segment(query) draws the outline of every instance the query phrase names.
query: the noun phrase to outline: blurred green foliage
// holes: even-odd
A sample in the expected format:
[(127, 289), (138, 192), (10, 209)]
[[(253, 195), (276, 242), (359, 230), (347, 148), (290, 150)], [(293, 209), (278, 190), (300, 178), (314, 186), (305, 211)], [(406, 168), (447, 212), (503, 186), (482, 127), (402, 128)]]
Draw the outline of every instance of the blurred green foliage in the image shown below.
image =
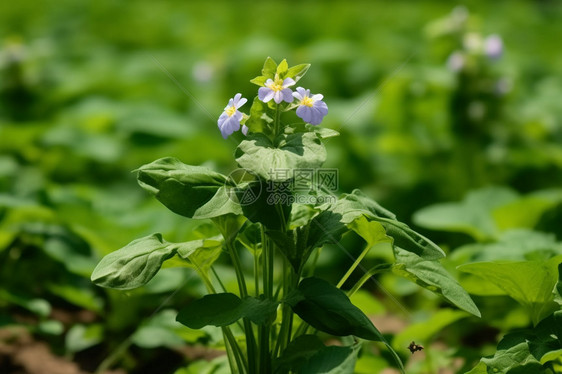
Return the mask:
[[(188, 344), (220, 347), (220, 339), (211, 331), (191, 331), (177, 326), (168, 315), (202, 293), (202, 285), (187, 271), (167, 268), (142, 289), (125, 295), (93, 287), (88, 278), (99, 258), (138, 237), (160, 231), (171, 241), (197, 240), (208, 228), (170, 214), (138, 188), (131, 171), (160, 157), (173, 156), (188, 164), (212, 166), (225, 174), (235, 166), (232, 155), (237, 142), (222, 139), (215, 122), (228, 99), (238, 92), (247, 97), (256, 89), (247, 79), (258, 74), (265, 56), (291, 63), (311, 63), (313, 67), (304, 80), (313, 93), (322, 93), (330, 111), (323, 124), (342, 133), (328, 143), (327, 167), (338, 167), (341, 193), (360, 188), (407, 222), (416, 210), (440, 202), (415, 214), (415, 224), (441, 231), (428, 234), (452, 253), (443, 266), (450, 268), (475, 261), (548, 262), (560, 253), (562, 206), (558, 189), (562, 181), (562, 54), (558, 53), (562, 28), (562, 7), (558, 1), (504, 1), (282, 2), (66, 1), (13, 1), (0, 3), (0, 326), (24, 325), (59, 352), (74, 355), (86, 370), (117, 363), (131, 372), (142, 372), (161, 357), (144, 353), (156, 346), (176, 348)], [(411, 362), (412, 372), (430, 373), (462, 356), (459, 372), (469, 371), (483, 354), (493, 354), (499, 333), (530, 325), (529, 316), (494, 281), (474, 283), (475, 265), (459, 276), (460, 284), (478, 295), (483, 321), (442, 310), (439, 300), (401, 281), (380, 279), (392, 298), (370, 285), (381, 298), (380, 306), (366, 300), (359, 306), (395, 313), (413, 323), (408, 329), (413, 336), (420, 323), (433, 320), (424, 310), (449, 316), (449, 325), (421, 332), (426, 344), (439, 339), (455, 351), (429, 350), (427, 362)], [(484, 40), (495, 33), (503, 39), (503, 56), (492, 60), (471, 46), (471, 40)], [(334, 248), (325, 248), (318, 270), (327, 277), (339, 278), (338, 263), (347, 259)], [(384, 358), (365, 354), (358, 359), (358, 372), (369, 366), (384, 368)], [(216, 370), (197, 363), (179, 371), (187, 373)], [(185, 359), (174, 356), (163, 372), (173, 372)], [(355, 249), (362, 239), (349, 235), (341, 243)], [(451, 57), (455, 52), (463, 56), (462, 68), (455, 67)], [(72, 314), (71, 319), (60, 319), (60, 310)], [(406, 335), (398, 335), (397, 345), (409, 340)], [(402, 312), (401, 307), (417, 311), (414, 316)], [(212, 365), (225, 369), (220, 357)], [(87, 351), (92, 358), (86, 360), (78, 354)], [(553, 307), (550, 295), (543, 300)]]

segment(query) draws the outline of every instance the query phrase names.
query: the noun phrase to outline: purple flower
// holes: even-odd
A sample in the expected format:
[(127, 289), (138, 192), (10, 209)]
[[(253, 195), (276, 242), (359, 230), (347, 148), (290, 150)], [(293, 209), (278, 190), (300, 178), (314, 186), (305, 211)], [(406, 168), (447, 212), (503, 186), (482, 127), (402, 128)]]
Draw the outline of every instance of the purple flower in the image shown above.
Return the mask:
[(294, 97), (299, 100), (296, 112), (297, 116), (304, 120), (304, 121), (313, 125), (317, 125), (321, 123), (324, 117), (328, 112), (328, 107), (322, 100), (324, 95), (318, 94), (310, 96), (310, 90), (298, 87), (293, 94)]
[(465, 59), (464, 55), (460, 52), (458, 51), (454, 51), (449, 57), (447, 61), (447, 65), (450, 70), (454, 72), (458, 72), (462, 70), (464, 68), (465, 64)]
[(484, 46), (484, 51), (487, 57), (493, 60), (497, 59), (501, 57), (503, 53), (503, 43), (502, 38), (498, 35), (494, 34), (489, 36), (485, 39)]
[(288, 78), (281, 80), (277, 74), (274, 80), (268, 79), (265, 83), (264, 87), (260, 87), (258, 91), (258, 95), (259, 99), (265, 103), (270, 101), (272, 98), (278, 105), (283, 101), (290, 103), (293, 101), (292, 90), (287, 87), (293, 86), (296, 82), (292, 78)]
[(229, 102), (224, 111), (220, 116), (217, 123), (223, 137), (225, 139), (235, 131), (240, 130), (240, 122), (243, 118), (243, 115), (238, 109), (247, 102), (247, 99), (242, 97), (241, 93), (237, 93)]

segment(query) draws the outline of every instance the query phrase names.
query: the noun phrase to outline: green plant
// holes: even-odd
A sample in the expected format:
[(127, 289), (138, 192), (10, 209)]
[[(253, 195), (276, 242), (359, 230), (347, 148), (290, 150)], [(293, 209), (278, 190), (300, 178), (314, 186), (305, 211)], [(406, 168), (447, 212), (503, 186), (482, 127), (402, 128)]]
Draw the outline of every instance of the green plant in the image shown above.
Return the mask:
[[(362, 339), (384, 343), (394, 358), (394, 364), (403, 372), (402, 360), (365, 314), (348, 299), (373, 275), (390, 270), (442, 296), (448, 301), (479, 317), (479, 312), (468, 295), (439, 263), (445, 253), (432, 242), (396, 219), (394, 215), (358, 190), (335, 197), (333, 183), (317, 183), (321, 174), (326, 182), (334, 182), (335, 170), (320, 169), (327, 156), (323, 142), (338, 134), (335, 130), (317, 127), (329, 110), (321, 95), (310, 95), (310, 91), (299, 87), (294, 94), (290, 89), (310, 68), (305, 64), (289, 67), (285, 60), (278, 64), (268, 57), (260, 76), (250, 81), (261, 86), (247, 116), (238, 110), (247, 101), (238, 94), (229, 103), (217, 123), (223, 137), (245, 135), (238, 145), (235, 154), (239, 169), (226, 176), (205, 167), (186, 165), (174, 158), (164, 158), (140, 167), (136, 172), (139, 184), (173, 212), (188, 218), (211, 220), (221, 234), (180, 243), (167, 242), (159, 233), (138, 239), (103, 258), (92, 274), (93, 282), (103, 287), (126, 290), (146, 285), (163, 266), (185, 266), (195, 269), (205, 284), (209, 294), (190, 303), (177, 314), (177, 321), (195, 330), (207, 326), (220, 327), (232, 373), (353, 372)], [(365, 240), (365, 248), (336, 285), (314, 275), (315, 265), (325, 243), (338, 244), (343, 235), (352, 231)], [(392, 264), (380, 263), (370, 269), (345, 292), (341, 289), (369, 251), (375, 247), (379, 250), (392, 249), (395, 260)], [(222, 253), (228, 256), (236, 274), (237, 290), (230, 289), (213, 265)], [(341, 337), (342, 346), (326, 346), (318, 333)], [(294, 122), (293, 109), (304, 122)]]

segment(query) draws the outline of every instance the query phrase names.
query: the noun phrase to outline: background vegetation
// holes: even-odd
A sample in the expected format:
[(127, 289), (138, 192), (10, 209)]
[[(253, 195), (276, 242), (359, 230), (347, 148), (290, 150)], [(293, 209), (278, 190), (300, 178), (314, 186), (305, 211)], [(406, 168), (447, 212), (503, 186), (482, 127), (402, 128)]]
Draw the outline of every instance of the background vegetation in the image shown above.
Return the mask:
[[(331, 111), (322, 125), (341, 131), (341, 136), (328, 142), (328, 167), (338, 168), (341, 193), (358, 188), (441, 245), (450, 255), (444, 263), (473, 295), (483, 314), (480, 319), (452, 309), (446, 302), (399, 280), (383, 277), (367, 285), (360, 304), (403, 355), (411, 373), (467, 372), (485, 355), (494, 355), (498, 341), (510, 330), (532, 327), (557, 308), (550, 291), (558, 278), (562, 209), (562, 57), (559, 37), (562, 33), (562, 7), (558, 1), (505, 1), (281, 2), (74, 1), (2, 2), (0, 13), (0, 371), (40, 373), (48, 361), (70, 372), (101, 372), (111, 367), (133, 373), (195, 373), (217, 354), (219, 335), (213, 331), (191, 331), (175, 324), (173, 311), (203, 293), (203, 286), (185, 269), (169, 268), (142, 289), (127, 293), (99, 289), (90, 283), (90, 273), (102, 256), (141, 236), (160, 231), (172, 242), (196, 236), (193, 222), (170, 213), (137, 186), (133, 170), (160, 157), (173, 156), (188, 164), (210, 166), (226, 174), (235, 167), (232, 155), (236, 141), (222, 139), (215, 123), (228, 99), (238, 92), (250, 98), (256, 88), (248, 81), (258, 74), (266, 56), (294, 64), (309, 62), (313, 67), (304, 79), (314, 93), (322, 93)], [(335, 247), (324, 250), (320, 270), (325, 278), (339, 279), (348, 259)], [(527, 272), (508, 270), (501, 281), (485, 278), (488, 271), (472, 264), (500, 260), (531, 264)], [(374, 350), (360, 357), (357, 373), (381, 372), (391, 362)], [(470, 42), (495, 34), (503, 38), (502, 57), (488, 57)], [(539, 287), (515, 294), (501, 285), (527, 283), (538, 274), (550, 274)], [(43, 368), (24, 354), (31, 347), (44, 353)], [(411, 357), (406, 347), (413, 338), (427, 348)], [(345, 237), (343, 246), (359, 251), (359, 237)], [(461, 69), (450, 56), (456, 52), (464, 55)], [(381, 262), (382, 254), (368, 260)], [(228, 275), (228, 266), (217, 267)]]

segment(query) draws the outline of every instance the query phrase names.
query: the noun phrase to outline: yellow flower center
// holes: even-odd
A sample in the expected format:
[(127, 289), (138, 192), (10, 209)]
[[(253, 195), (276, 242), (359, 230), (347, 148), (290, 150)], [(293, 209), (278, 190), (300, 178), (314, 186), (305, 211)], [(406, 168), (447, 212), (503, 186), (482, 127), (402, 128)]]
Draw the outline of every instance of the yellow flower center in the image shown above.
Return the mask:
[(307, 96), (306, 96), (300, 101), (300, 105), (304, 105), (309, 107), (313, 107), (314, 101), (313, 99)]
[(232, 106), (228, 107), (225, 111), (228, 116), (231, 117), (235, 114), (237, 110), (235, 106)]
[(277, 77), (276, 76), (272, 83), (268, 84), (267, 87), (276, 92), (278, 92), (284, 89), (283, 84), (283, 80)]

